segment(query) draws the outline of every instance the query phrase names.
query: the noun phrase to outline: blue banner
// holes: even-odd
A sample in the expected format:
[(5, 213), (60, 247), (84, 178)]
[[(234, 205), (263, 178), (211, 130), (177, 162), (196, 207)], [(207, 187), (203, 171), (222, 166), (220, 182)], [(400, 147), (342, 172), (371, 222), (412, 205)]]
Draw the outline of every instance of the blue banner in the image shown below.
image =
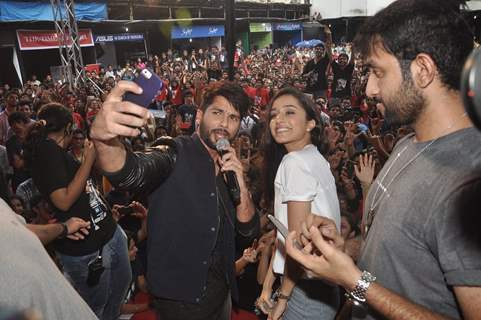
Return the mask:
[[(49, 1), (27, 1), (29, 2), (6, 0), (0, 0), (0, 22), (13, 21), (53, 21), (53, 14), (51, 5)], [(96, 2), (75, 2), (75, 14), (77, 20), (90, 21), (98, 21), (108, 19), (107, 14), (107, 8), (106, 1), (100, 0)]]
[(273, 30), (276, 31), (299, 31), (303, 28), (302, 27), (300, 23), (275, 23), (277, 24), (273, 24)]
[(122, 34), (118, 34), (102, 35), (95, 35), (94, 39), (95, 43), (103, 42), (126, 42), (139, 41), (143, 41), (144, 39), (144, 35), (142, 34), (126, 33)]
[(171, 31), (171, 39), (182, 39), (197, 38), (216, 37), (220, 37), (224, 36), (225, 30), (223, 25), (211, 25), (207, 26), (188, 26), (186, 27), (174, 26)]

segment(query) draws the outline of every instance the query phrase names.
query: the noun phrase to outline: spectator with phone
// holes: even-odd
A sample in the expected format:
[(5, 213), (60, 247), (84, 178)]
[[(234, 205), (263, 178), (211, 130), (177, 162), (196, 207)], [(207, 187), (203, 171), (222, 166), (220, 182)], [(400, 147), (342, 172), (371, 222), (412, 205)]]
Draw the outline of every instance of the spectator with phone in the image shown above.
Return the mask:
[(58, 103), (50, 103), (43, 106), (38, 113), (39, 121), (30, 128), (24, 147), (25, 159), (35, 184), (43, 196), (48, 199), (55, 212), (55, 216), (61, 223), (73, 217), (77, 217), (91, 223), (91, 229), (88, 235), (80, 241), (73, 241), (67, 238), (59, 239), (54, 242), (54, 246), (66, 276), (75, 288), (100, 319), (113, 320), (118, 316), (121, 302), (125, 295), (131, 275), (127, 252), (127, 243), (120, 229), (113, 219), (109, 209), (90, 175), (96, 156), (93, 144), (89, 143), (84, 149), (83, 161), (79, 164), (66, 150), (72, 139), (72, 115), (69, 109)]
[[(327, 161), (320, 153), (318, 149), (322, 144), (322, 130), (319, 126), (320, 120), (315, 111), (314, 103), (301, 92), (293, 88), (283, 88), (272, 100), (269, 106), (268, 127), (266, 131), (264, 151), (266, 192), (267, 199), (274, 203), (274, 215), (291, 230), (300, 230), (301, 223), (311, 212), (328, 216), (336, 221), (337, 229), (340, 224), (340, 212), (335, 183)], [(272, 277), (276, 274), (284, 275), (277, 293), (277, 301), (269, 315), (269, 319), (278, 320), (334, 318), (339, 304), (339, 292), (337, 287), (321, 282), (307, 279), (296, 262), (286, 257), (283, 238), (278, 234), (278, 243), (271, 269), (266, 277), (262, 295), (258, 303), (271, 305), (268, 284), (272, 284)]]

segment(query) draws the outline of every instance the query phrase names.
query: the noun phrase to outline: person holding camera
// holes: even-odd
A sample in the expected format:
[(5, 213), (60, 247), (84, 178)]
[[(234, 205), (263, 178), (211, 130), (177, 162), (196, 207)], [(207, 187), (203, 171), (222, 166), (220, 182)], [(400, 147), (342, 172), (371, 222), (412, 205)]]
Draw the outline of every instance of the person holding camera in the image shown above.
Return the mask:
[(112, 320), (117, 318), (121, 304), (130, 283), (131, 273), (126, 238), (113, 219), (109, 208), (100, 193), (94, 181), (90, 176), (96, 156), (93, 144), (89, 143), (84, 149), (84, 157), (81, 163), (77, 162), (67, 150), (73, 136), (72, 124), (73, 120), (70, 110), (58, 103), (49, 103), (41, 107), (38, 113), (38, 121), (29, 130), (24, 147), (24, 156), (34, 182), (43, 196), (49, 199), (58, 221), (63, 222), (72, 217), (77, 217), (90, 222), (91, 226), (89, 234), (83, 239), (77, 241), (64, 237), (55, 241), (54, 246), (66, 277), (99, 318), (103, 320)]
[(327, 40), (325, 44), (318, 44), (314, 49), (315, 56), (304, 66), (302, 74), (307, 80), (307, 84), (306, 91), (314, 95), (314, 99), (321, 97), (327, 97), (328, 82), (327, 77), (327, 73), (331, 60), (332, 35), (328, 26), (324, 26), (324, 31)]

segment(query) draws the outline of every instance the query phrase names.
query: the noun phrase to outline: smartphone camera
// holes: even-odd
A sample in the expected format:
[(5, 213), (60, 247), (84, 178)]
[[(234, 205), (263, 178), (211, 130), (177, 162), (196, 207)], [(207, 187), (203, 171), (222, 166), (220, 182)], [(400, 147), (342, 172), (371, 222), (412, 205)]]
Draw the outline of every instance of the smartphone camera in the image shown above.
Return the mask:
[(152, 73), (147, 69), (143, 69), (141, 72), (143, 76), (147, 79), (150, 79), (152, 77)]
[(130, 215), (134, 213), (134, 209), (131, 207), (120, 207), (118, 210), (119, 214), (123, 216), (126, 215)]

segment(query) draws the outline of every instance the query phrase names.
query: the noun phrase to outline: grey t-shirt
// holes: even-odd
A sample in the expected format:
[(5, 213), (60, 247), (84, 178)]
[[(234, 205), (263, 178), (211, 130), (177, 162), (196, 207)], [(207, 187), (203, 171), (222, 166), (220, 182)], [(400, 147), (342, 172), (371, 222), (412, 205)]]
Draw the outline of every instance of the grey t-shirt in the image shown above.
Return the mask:
[[(358, 264), (361, 270), (367, 270), (377, 277), (378, 283), (415, 303), (422, 305), (434, 311), (453, 318), (462, 318), (456, 303), (452, 286), (481, 286), (481, 234), (479, 230), (481, 217), (479, 201), (481, 197), (481, 134), (471, 127), (445, 136), (436, 141), (398, 175), (384, 193), (381, 188), (373, 200), (380, 181), (399, 153), (406, 148), (394, 163), (382, 184), (386, 187), (399, 170), (430, 142), (415, 143), (412, 135), (400, 141), (396, 146), (390, 158), (371, 187), (364, 210), (363, 223), (366, 223), (367, 215), (371, 205), (383, 197), (375, 209), (376, 214), (366, 240), (363, 244)], [(382, 318), (371, 310), (368, 319)]]
[(0, 307), (22, 311), (26, 309), (34, 309), (42, 315), (42, 319), (55, 320), (92, 320), (97, 318), (88, 306), (63, 276), (45, 250), (38, 238), (29, 230), (25, 226), (25, 220), (14, 213), (4, 201), (0, 199), (0, 250), (1, 254), (0, 273)]

